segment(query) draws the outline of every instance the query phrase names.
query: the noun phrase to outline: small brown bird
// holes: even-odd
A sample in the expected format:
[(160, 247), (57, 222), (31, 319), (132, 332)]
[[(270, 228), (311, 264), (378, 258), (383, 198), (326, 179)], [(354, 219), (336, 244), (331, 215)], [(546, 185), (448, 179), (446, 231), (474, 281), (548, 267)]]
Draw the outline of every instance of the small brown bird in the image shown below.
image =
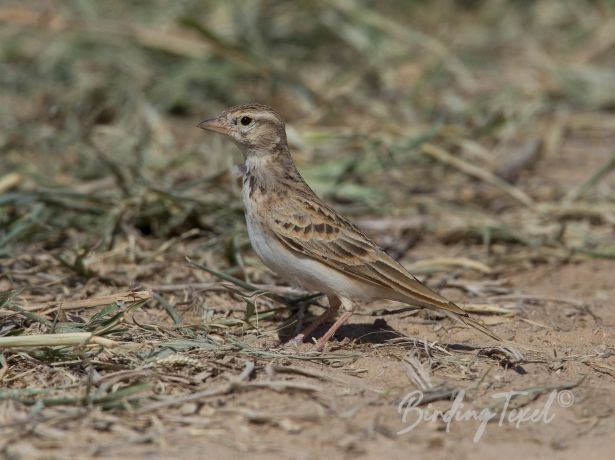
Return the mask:
[(264, 105), (250, 104), (229, 108), (217, 117), (203, 121), (197, 126), (203, 129), (225, 134), (238, 146), (245, 158), (245, 163), (240, 167), (243, 177), (242, 196), (248, 232), (253, 249), (265, 265), (293, 285), (326, 294), (330, 307), (292, 341), (299, 343), (325, 321), (335, 316), (341, 305), (344, 311), (317, 343), (316, 350), (322, 350), (327, 342), (354, 313), (354, 300), (389, 299), (450, 314), (493, 338), (500, 340), (494, 333), (469, 317), (465, 311), (423, 284), (373, 242), (351, 222), (326, 204), (313, 192), (296, 169), (288, 148), (284, 122), (276, 111)]

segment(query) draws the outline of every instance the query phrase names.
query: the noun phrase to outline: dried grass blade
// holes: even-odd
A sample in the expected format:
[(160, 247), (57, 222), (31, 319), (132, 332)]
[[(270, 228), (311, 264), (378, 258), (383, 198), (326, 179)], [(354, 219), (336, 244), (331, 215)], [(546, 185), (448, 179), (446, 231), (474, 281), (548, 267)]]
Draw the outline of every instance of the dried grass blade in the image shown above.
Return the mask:
[(470, 164), (465, 161), (455, 157), (444, 150), (432, 144), (423, 144), (421, 152), (470, 176), (474, 177), (499, 188), (516, 200), (528, 207), (533, 208), (535, 204), (534, 200), (523, 191), (501, 179), (489, 171), (474, 165)]
[(135, 302), (148, 300), (153, 297), (152, 290), (136, 290), (120, 292), (119, 293), (87, 299), (67, 301), (58, 301), (48, 302), (43, 304), (23, 307), (23, 311), (35, 311), (47, 309), (53, 307), (50, 311), (58, 309), (67, 310), (96, 307), (121, 302)]
[(0, 337), (0, 349), (8, 348), (31, 347), (69, 346), (76, 346), (92, 344), (103, 346), (109, 348), (119, 345), (118, 342), (105, 338), (97, 336), (89, 332), (80, 332), (78, 333), (44, 334), (38, 335)]

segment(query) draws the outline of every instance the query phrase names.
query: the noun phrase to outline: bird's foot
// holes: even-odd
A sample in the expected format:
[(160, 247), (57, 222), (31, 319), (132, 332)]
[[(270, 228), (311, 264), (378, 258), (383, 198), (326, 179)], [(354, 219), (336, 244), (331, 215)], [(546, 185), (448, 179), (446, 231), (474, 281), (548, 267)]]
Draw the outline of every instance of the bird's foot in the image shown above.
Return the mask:
[(320, 352), (324, 351), (325, 348), (328, 341), (328, 339), (324, 340), (323, 339), (324, 337), (317, 341), (314, 347), (314, 351)]
[(353, 313), (351, 311), (347, 311), (342, 314), (338, 319), (329, 329), (317, 342), (315, 347), (315, 351), (319, 351), (319, 352), (323, 351), (327, 343), (334, 335), (339, 328), (351, 317)]

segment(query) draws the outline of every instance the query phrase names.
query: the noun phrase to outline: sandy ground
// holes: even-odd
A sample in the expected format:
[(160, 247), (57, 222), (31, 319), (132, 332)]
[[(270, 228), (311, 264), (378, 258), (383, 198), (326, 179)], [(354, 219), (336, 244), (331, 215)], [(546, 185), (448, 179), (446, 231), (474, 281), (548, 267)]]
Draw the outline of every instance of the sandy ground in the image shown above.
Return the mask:
[[(377, 458), (404, 459), (416, 455), (426, 458), (492, 459), (496, 451), (499, 458), (610, 458), (615, 444), (615, 361), (612, 348), (615, 316), (611, 303), (615, 297), (611, 262), (594, 261), (525, 271), (510, 278), (511, 288), (534, 298), (584, 299), (582, 308), (559, 302), (538, 302), (520, 301), (517, 315), (494, 326), (500, 335), (534, 351), (523, 351), (537, 358), (517, 366), (500, 366), (495, 359), (474, 359), (475, 353), (468, 351), (469, 362), (461, 350), (450, 352), (466, 361), (446, 361), (433, 350), (433, 359), (419, 349), (418, 356), (434, 382), (468, 390), (457, 416), (488, 408), (501, 392), (542, 389), (520, 405), (525, 417), (535, 417), (540, 420), (522, 421), (517, 428), (512, 402), (501, 423), (499, 414), (484, 426), (483, 434), (474, 442), (480, 423), (474, 420), (424, 421), (437, 410), (451, 410), (451, 402), (445, 400), (407, 410), (405, 423), (398, 402), (417, 388), (408, 375), (404, 357), (415, 345), (386, 344), (387, 333), (372, 341), (366, 333), (389, 328), (411, 337), (434, 339), (448, 337), (449, 343), (485, 344), (481, 336), (448, 323), (449, 333), (434, 333), (432, 326), (420, 325), (398, 315), (379, 318), (360, 317), (342, 330), (340, 336), (363, 336), (365, 340), (334, 342), (330, 351), (354, 352), (357, 358), (339, 361), (336, 368), (319, 363), (275, 359), (278, 366), (303, 369), (313, 377), (300, 379), (318, 390), (273, 391), (267, 388), (242, 391), (182, 404), (171, 422), (163, 413), (137, 416), (150, 430), (114, 429), (113, 416), (94, 411), (87, 416), (85, 433), (40, 428), (21, 439), (11, 440), (6, 458), (44, 457), (49, 458), (245, 458), (309, 458), (329, 456), (336, 458)], [(254, 381), (274, 379), (277, 372), (265, 369), (268, 360), (259, 360)], [(557, 393), (549, 405), (550, 387)], [(416, 423), (415, 427), (404, 434), (398, 433)]]
[[(500, 305), (506, 311), (480, 317), (508, 342), (505, 349), (473, 330), (461, 327), (450, 320), (415, 311), (373, 316), (374, 310), (396, 308), (389, 304), (364, 305), (332, 342), (323, 358), (306, 343), (297, 350), (270, 350), (274, 331), (289, 314), (285, 312), (267, 320), (258, 329), (224, 326), (209, 331), (225, 345), (216, 350), (189, 348), (176, 354), (192, 360), (153, 368), (145, 366), (143, 359), (176, 329), (158, 305), (151, 305), (126, 319), (131, 329), (118, 339), (135, 347), (131, 352), (120, 356), (104, 353), (91, 362), (108, 385), (138, 381), (153, 382), (149, 400), (122, 410), (58, 405), (47, 407), (26, 405), (6, 399), (0, 402), (1, 440), (5, 459), (48, 458), (296, 458), (474, 459), (509, 458), (610, 459), (615, 446), (615, 263), (610, 260), (586, 258), (571, 260), (527, 260), (500, 267), (496, 275), (471, 274), (445, 283), (444, 294), (461, 303)], [(16, 353), (4, 381), (8, 388), (19, 388), (26, 375), (34, 387), (87, 381), (87, 373), (80, 365), (47, 363)], [(175, 296), (177, 308), (188, 325), (203, 313), (194, 307), (194, 296), (213, 308), (216, 318), (242, 317), (246, 304), (237, 297), (218, 291)], [(546, 158), (541, 165), (544, 185), (580, 178), (604, 162), (611, 149), (605, 145), (577, 171), (571, 158), (576, 150), (574, 142), (562, 161)], [(182, 253), (190, 253), (191, 248), (180, 248), (172, 258), (160, 257), (155, 265), (134, 275), (133, 283), (149, 286), (161, 271), (172, 272), (176, 283), (192, 277)], [(479, 254), (482, 249), (443, 245), (428, 237), (410, 251), (417, 257)], [(405, 406), (399, 403), (422, 387), (425, 397), (435, 397), (431, 404)], [(84, 296), (97, 294), (99, 286), (90, 283), (81, 289)], [(500, 403), (511, 392), (518, 392), (503, 412)], [(257, 264), (262, 282), (274, 280)], [(426, 280), (437, 289), (444, 279), (437, 277)], [(231, 340), (244, 344), (239, 348), (227, 348)], [(490, 419), (486, 424), (476, 420), (479, 414)], [(318, 310), (312, 308), (304, 319), (308, 321)], [(106, 262), (115, 271), (122, 264)], [(157, 407), (156, 400), (169, 402)]]
[[(357, 459), (614, 459), (615, 443), (615, 131), (613, 2), (348, 2), (120, 2), (0, 1), (0, 44), (2, 93), (0, 143), (0, 337), (21, 340), (22, 348), (0, 349), (0, 458), (11, 459), (216, 459), (220, 458)], [(264, 101), (284, 113), (292, 155), (311, 186), (429, 285), (462, 306), (506, 340), (502, 344), (441, 315), (382, 302), (362, 306), (321, 354), (308, 342), (293, 350), (272, 346), (323, 311), (324, 298), (298, 304), (277, 276), (265, 269), (250, 248), (230, 165), (241, 156), (231, 143), (195, 128), (196, 123), (233, 103)], [(79, 331), (106, 337), (118, 345), (24, 347), (27, 336)], [(136, 289), (149, 298), (141, 306), (125, 293)], [(221, 281), (220, 272), (244, 282)], [(187, 256), (211, 271), (188, 264)]]

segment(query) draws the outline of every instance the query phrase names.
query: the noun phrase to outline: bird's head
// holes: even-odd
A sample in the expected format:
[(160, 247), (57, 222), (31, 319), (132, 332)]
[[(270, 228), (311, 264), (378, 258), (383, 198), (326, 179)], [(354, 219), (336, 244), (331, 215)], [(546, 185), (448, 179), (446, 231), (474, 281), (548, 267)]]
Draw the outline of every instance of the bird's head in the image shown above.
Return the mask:
[(246, 155), (264, 155), (286, 146), (286, 137), (284, 121), (276, 111), (264, 105), (254, 104), (236, 106), (228, 109), (221, 113), (218, 117), (205, 120), (196, 126), (200, 128), (224, 134), (230, 138), (242, 151)]

